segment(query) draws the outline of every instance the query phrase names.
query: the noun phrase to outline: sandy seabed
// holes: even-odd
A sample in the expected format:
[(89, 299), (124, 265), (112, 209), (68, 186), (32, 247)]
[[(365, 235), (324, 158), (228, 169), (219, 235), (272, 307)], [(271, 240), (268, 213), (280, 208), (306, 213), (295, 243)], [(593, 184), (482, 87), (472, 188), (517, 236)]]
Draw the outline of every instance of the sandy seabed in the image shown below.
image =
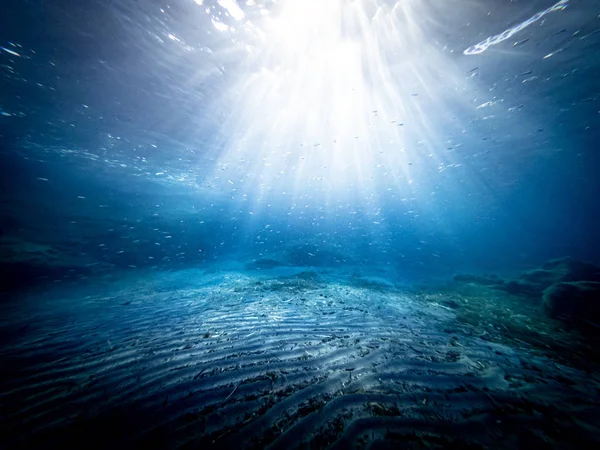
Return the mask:
[(226, 449), (365, 448), (600, 448), (600, 382), (598, 374), (568, 365), (525, 346), (513, 346), (484, 339), (455, 324), (455, 311), (437, 302), (426, 302), (409, 290), (372, 283), (347, 283), (335, 274), (298, 271), (284, 275), (271, 271), (237, 272), (191, 270), (148, 273), (126, 279), (73, 286), (6, 302), (1, 305), (0, 399), (0, 448), (222, 448)]

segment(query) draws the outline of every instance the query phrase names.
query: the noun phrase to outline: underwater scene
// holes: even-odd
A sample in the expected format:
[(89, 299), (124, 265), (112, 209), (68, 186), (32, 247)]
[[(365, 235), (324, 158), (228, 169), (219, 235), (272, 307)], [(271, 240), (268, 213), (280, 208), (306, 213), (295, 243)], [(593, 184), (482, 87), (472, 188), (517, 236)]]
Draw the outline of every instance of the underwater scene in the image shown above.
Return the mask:
[(5, 449), (545, 449), (600, 448), (600, 0), (4, 0), (0, 20), (0, 448)]

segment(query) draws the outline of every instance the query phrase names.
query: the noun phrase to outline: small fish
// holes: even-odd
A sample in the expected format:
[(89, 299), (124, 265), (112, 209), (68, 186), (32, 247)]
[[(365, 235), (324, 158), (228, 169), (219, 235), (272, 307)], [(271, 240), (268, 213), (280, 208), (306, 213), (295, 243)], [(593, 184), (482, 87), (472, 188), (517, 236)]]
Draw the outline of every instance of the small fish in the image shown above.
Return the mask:
[(18, 53), (14, 51), (1, 46), (0, 45), (0, 49), (14, 56), (20, 57), (22, 56)]
[(522, 81), (523, 84), (537, 80), (539, 78), (536, 76), (533, 76), (526, 78), (523, 80)]
[(524, 44), (529, 41), (529, 38), (525, 39), (524, 39), (520, 41), (516, 41), (513, 45), (513, 47), (516, 47), (521, 45)]
[(564, 49), (565, 48), (561, 48), (544, 56), (542, 59), (547, 59), (563, 51)]

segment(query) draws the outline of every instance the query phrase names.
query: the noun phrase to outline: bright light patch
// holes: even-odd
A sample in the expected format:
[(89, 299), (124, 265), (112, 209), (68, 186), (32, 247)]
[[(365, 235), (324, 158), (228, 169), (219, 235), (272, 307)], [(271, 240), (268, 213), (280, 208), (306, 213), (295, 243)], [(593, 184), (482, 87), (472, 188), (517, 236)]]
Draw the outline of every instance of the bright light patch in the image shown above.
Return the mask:
[(218, 0), (218, 4), (222, 7), (227, 10), (227, 11), (234, 19), (239, 21), (244, 18), (244, 12), (240, 8), (235, 0)]
[(438, 187), (438, 174), (460, 166), (455, 159), (468, 123), (462, 122), (456, 117), (471, 117), (494, 103), (488, 98), (473, 104), (473, 96), (467, 94), (468, 75), (455, 62), (456, 56), (441, 42), (442, 8), (432, 12), (430, 4), (419, 0), (283, 0), (279, 2), (257, 2), (253, 8), (246, 1), (244, 21), (239, 24), (224, 0), (218, 2), (232, 17), (211, 15), (213, 26), (220, 31), (231, 31), (229, 45), (222, 54), (234, 61), (223, 78), (229, 85), (220, 91), (214, 110), (220, 112), (215, 148), (215, 168), (203, 183), (247, 204), (255, 214), (277, 202), (305, 205), (318, 200), (321, 205), (347, 198), (349, 203), (358, 198), (375, 207), (378, 194), (412, 199), (418, 192), (433, 195)]
[(223, 32), (228, 30), (229, 28), (227, 25), (213, 18), (212, 17), (211, 21), (213, 25), (218, 31), (222, 31)]

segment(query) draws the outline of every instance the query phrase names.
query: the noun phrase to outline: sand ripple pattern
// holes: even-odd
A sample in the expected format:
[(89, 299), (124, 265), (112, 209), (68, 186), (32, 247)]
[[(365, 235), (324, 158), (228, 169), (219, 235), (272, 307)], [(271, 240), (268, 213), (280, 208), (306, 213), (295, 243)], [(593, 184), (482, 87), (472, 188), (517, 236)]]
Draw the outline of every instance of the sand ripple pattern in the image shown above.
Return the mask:
[(133, 287), (75, 298), (69, 296), (46, 303), (36, 298), (17, 306), (5, 306), (1, 327), (0, 432), (3, 448), (46, 448), (54, 446), (129, 448), (234, 448), (238, 449), (347, 448), (446, 448), (453, 445), (474, 448), (516, 448), (529, 445), (577, 444), (581, 447), (597, 444), (600, 409), (598, 384), (593, 377), (524, 352), (463, 335), (451, 326), (452, 312), (434, 305), (423, 305), (407, 295), (333, 284), (312, 289), (268, 291), (255, 284), (233, 287), (224, 282), (216, 286), (156, 289)]

